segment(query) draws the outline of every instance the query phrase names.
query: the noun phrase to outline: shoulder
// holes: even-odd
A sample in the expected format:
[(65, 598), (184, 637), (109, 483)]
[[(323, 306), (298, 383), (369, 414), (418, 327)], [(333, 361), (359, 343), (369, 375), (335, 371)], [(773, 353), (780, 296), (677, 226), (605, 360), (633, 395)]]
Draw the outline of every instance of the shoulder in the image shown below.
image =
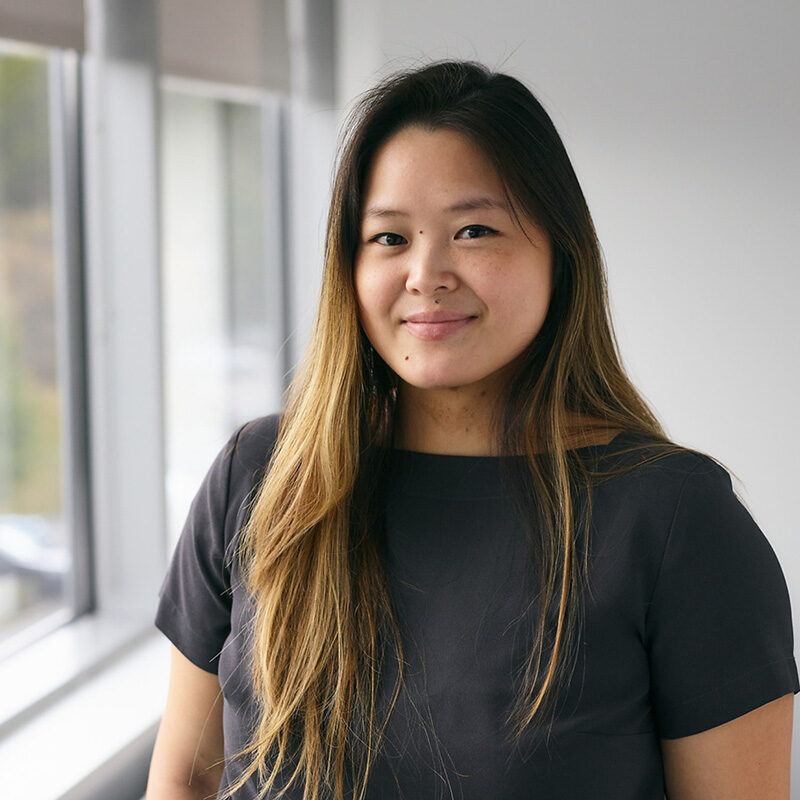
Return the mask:
[(274, 447), (283, 415), (281, 411), (257, 417), (246, 422), (238, 428), (235, 457), (244, 461), (249, 458), (262, 459), (265, 449), (271, 452)]
[(231, 570), (232, 547), (246, 518), (250, 502), (259, 486), (269, 464), (277, 439), (282, 413), (274, 413), (254, 418), (242, 424), (232, 433), (229, 441), (228, 502), (227, 522), (225, 526), (224, 543), (226, 554), (226, 566)]
[(663, 565), (675, 559), (677, 573), (688, 574), (687, 563), (697, 565), (699, 581), (708, 562), (725, 563), (735, 571), (744, 559), (753, 570), (758, 564), (765, 575), (774, 567), (775, 556), (766, 537), (746, 504), (735, 490), (731, 472), (711, 455), (697, 450), (686, 450), (668, 454), (645, 465), (638, 480), (625, 484), (624, 500), (639, 521), (647, 521), (655, 536), (651, 541), (654, 552), (661, 554)]
[(254, 418), (239, 426), (232, 437), (233, 443), (231, 458), (231, 488), (237, 487), (241, 488), (243, 484), (250, 485), (263, 473), (271, 458), (277, 439), (280, 424), (283, 415), (280, 411)]
[(689, 447), (672, 450), (636, 434), (628, 433), (618, 438), (618, 446), (601, 461), (600, 473), (610, 477), (598, 479), (597, 497), (605, 511), (615, 520), (621, 515), (656, 532), (656, 542), (662, 542), (678, 514), (688, 514), (690, 519), (703, 519), (702, 511), (725, 506), (729, 508), (738, 506), (739, 502), (733, 490), (730, 472), (711, 455)]
[(669, 442), (665, 444), (653, 441), (648, 437), (629, 431), (625, 431), (613, 440), (613, 446), (608, 455), (608, 459), (615, 466), (634, 467), (630, 473), (652, 481), (669, 482), (681, 484), (690, 479), (730, 480), (729, 472), (712, 455), (685, 445)]

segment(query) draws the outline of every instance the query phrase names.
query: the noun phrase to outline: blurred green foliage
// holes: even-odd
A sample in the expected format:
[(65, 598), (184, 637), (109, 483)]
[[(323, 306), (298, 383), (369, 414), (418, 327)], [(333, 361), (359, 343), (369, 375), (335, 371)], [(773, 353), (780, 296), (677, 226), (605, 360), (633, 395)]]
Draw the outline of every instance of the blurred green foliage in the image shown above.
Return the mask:
[(50, 184), (47, 92), (47, 63), (43, 59), (5, 54), (0, 56), (0, 202), (4, 207), (25, 208), (50, 202)]
[(50, 177), (47, 61), (39, 58), (0, 54), (0, 513), (56, 514), (61, 512), (59, 390), (56, 366), (55, 316), (55, 292)]

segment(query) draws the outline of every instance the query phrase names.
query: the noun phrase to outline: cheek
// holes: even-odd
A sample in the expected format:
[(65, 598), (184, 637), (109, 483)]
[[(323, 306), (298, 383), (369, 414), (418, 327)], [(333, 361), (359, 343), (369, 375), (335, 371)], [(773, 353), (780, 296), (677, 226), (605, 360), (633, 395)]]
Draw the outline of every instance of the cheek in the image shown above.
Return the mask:
[(372, 285), (373, 281), (369, 270), (357, 263), (354, 269), (353, 279), (356, 296), (360, 308), (365, 308), (365, 301), (369, 302), (369, 300), (372, 296)]
[(354, 271), (354, 279), (357, 287), (366, 298), (372, 294), (379, 295), (384, 295), (389, 291), (396, 291), (398, 286), (402, 287), (403, 282), (396, 266), (386, 263), (379, 258), (372, 258), (366, 257), (356, 263)]
[(357, 265), (354, 274), (354, 285), (360, 314), (365, 330), (371, 330), (391, 309), (391, 288), (378, 271)]
[(491, 282), (487, 281), (483, 288), (483, 296), (496, 321), (500, 320), (505, 325), (518, 331), (534, 333), (540, 328), (549, 307), (551, 289), (549, 272), (544, 269), (536, 269), (532, 271), (529, 266), (514, 273), (506, 269), (497, 273)]

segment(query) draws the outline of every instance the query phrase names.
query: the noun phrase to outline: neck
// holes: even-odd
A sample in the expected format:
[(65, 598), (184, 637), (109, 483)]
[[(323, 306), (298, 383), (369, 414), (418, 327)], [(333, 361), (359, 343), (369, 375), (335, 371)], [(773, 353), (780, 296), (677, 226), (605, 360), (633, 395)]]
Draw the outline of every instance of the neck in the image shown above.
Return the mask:
[[(478, 387), (462, 387), (425, 390), (405, 383), (399, 385), (393, 443), (394, 448), (444, 455), (496, 456), (494, 435), (491, 429), (491, 419), (501, 395), (499, 391), (491, 392), (485, 385)], [(607, 425), (602, 419), (566, 412), (568, 432), (563, 446), (570, 448), (609, 443), (622, 428)]]
[(426, 390), (402, 383), (399, 389), (394, 441), (394, 446), (402, 449), (441, 454), (464, 455), (493, 455), (493, 438), (490, 424), (496, 401), (496, 393), (490, 393), (486, 387), (461, 387)]

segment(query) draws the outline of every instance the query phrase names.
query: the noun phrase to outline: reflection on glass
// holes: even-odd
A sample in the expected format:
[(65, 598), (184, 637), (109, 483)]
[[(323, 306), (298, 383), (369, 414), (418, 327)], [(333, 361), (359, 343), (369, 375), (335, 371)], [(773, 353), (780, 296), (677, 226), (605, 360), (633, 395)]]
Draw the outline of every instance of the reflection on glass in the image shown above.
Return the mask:
[(48, 70), (46, 58), (0, 53), (0, 643), (62, 608), (72, 559), (62, 514), (60, 389), (57, 368), (55, 275), (48, 97)]

